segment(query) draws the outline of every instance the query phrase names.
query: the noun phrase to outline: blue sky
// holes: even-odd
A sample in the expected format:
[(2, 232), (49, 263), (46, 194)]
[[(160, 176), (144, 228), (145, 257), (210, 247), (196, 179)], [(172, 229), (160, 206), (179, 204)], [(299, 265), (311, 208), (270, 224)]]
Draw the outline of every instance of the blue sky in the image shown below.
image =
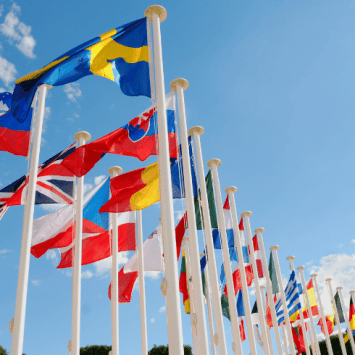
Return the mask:
[[(219, 171), (222, 190), (231, 185), (239, 187), (236, 196), (238, 213), (248, 210), (252, 211), (251, 228), (265, 227), (264, 241), (267, 249), (276, 243), (280, 246), (279, 255), (283, 275), (288, 278), (289, 270), (286, 256), (295, 255), (295, 265), (306, 265), (306, 279), (314, 271), (318, 272), (321, 287), (328, 276), (334, 278), (333, 289), (341, 284), (347, 301), (349, 291), (355, 288), (354, 181), (354, 121), (355, 111), (353, 86), (355, 50), (353, 45), (355, 5), (353, 1), (264, 1), (254, 0), (246, 2), (226, 1), (221, 5), (213, 1), (195, 2), (180, 0), (159, 2), (168, 10), (168, 18), (161, 26), (166, 90), (173, 79), (184, 76), (191, 85), (185, 94), (188, 127), (201, 124), (206, 132), (201, 139), (205, 162), (216, 157), (223, 161)], [(13, 91), (15, 79), (42, 67), (71, 48), (113, 28), (142, 17), (150, 2), (141, 0), (135, 2), (64, 0), (59, 2), (3, 0), (0, 7), (0, 91)], [(124, 96), (115, 83), (90, 75), (71, 85), (50, 89), (46, 104), (46, 113), (40, 162), (70, 145), (76, 132), (82, 129), (91, 132), (93, 140), (121, 126), (150, 106), (150, 99)], [(59, 254), (53, 251), (40, 259), (31, 258), (24, 347), (25, 354), (65, 354), (71, 334), (71, 272), (56, 270)], [(20, 249), (23, 206), (10, 208), (0, 223), (0, 263), (2, 292), (0, 298), (0, 344), (9, 350), (11, 345), (8, 323), (13, 316), (14, 311)], [(111, 344), (110, 309), (107, 291), (110, 280), (108, 262), (83, 267), (82, 290), (82, 321), (81, 344)], [(149, 347), (167, 343), (165, 301), (160, 292), (160, 275), (146, 275), (148, 334)], [(131, 304), (120, 306), (120, 348), (122, 353), (138, 353), (140, 349), (139, 292), (134, 291)], [(142, 162), (134, 158), (107, 155), (85, 178), (85, 184), (94, 185), (111, 165), (119, 165), (126, 171), (149, 165), (155, 158)], [(5, 186), (27, 172), (27, 160), (1, 151), (0, 166), (0, 185)], [(144, 239), (156, 228), (160, 214), (158, 206), (152, 206), (143, 213)], [(189, 316), (182, 314), (184, 342), (192, 345)], [(229, 350), (232, 342), (229, 322), (225, 322)], [(35, 218), (48, 213), (48, 209), (35, 207)], [(175, 202), (176, 216), (182, 212), (182, 202)], [(248, 344), (244, 342), (244, 352), (248, 353)]]

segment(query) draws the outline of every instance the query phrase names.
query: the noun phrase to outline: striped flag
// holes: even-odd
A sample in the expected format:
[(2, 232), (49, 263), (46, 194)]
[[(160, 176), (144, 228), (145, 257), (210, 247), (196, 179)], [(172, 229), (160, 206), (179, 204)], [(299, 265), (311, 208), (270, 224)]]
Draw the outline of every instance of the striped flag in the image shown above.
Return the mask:
[(340, 323), (345, 323), (345, 319), (341, 304), (340, 298), (338, 293), (337, 291), (334, 297), (336, 305), (336, 306), (338, 313)]
[(273, 258), (272, 251), (270, 252), (269, 267), (269, 272), (270, 278), (272, 285), (272, 293), (275, 294), (279, 292), (278, 282), (277, 281), (276, 270)]

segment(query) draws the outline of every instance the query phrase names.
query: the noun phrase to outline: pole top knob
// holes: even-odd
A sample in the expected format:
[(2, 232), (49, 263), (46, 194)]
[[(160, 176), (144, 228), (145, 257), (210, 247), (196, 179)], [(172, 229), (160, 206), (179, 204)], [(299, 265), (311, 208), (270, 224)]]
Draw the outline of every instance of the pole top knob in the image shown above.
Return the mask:
[(206, 253), (201, 253), (200, 256), (201, 259), (205, 254)]
[(289, 256), (285, 259), (288, 260), (294, 260), (295, 258), (296, 257), (292, 255), (290, 256)]
[(229, 193), (233, 194), (231, 193), (236, 193), (238, 189), (236, 188), (238, 187), (232, 186), (228, 187), (225, 189), (225, 191), (228, 195)]
[(221, 164), (221, 160), (216, 158), (214, 158), (212, 159), (207, 162), (207, 166), (211, 168), (214, 166), (219, 167)]
[(180, 86), (181, 86), (184, 92), (189, 86), (189, 82), (186, 79), (182, 78), (176, 78), (178, 79), (174, 79), (170, 84), (170, 86), (171, 90), (176, 92), (179, 85)]
[(330, 278), (328, 278), (324, 281), (329, 282), (333, 280)]
[(279, 248), (279, 246), (277, 245), (273, 245), (275, 246), (271, 246), (270, 249), (271, 250), (278, 250)]
[(108, 169), (109, 174), (114, 177), (121, 174), (123, 171), (123, 169), (121, 167), (117, 166), (113, 166)]
[(305, 268), (305, 266), (301, 266), (297, 267), (297, 270), (304, 270)]
[(189, 238), (190, 237), (186, 236), (183, 238), (183, 242), (187, 243), (189, 240)]
[(84, 131), (81, 131), (77, 132), (74, 136), (75, 140), (79, 141), (79, 143), (82, 137), (86, 143), (88, 141), (91, 139), (91, 135), (88, 132)]
[(260, 285), (261, 290), (262, 289), (266, 289), (266, 286), (264, 285)]
[(342, 290), (343, 288), (339, 286), (339, 287), (336, 288), (336, 290)]
[(265, 229), (261, 227), (256, 229), (255, 229), (254, 233), (259, 234), (257, 233), (261, 233), (261, 235), (264, 231), (265, 233)]
[(188, 134), (191, 136), (193, 136), (195, 132), (199, 135), (201, 136), (204, 132), (204, 128), (200, 126), (193, 126), (195, 127), (191, 127), (188, 131)]
[(241, 216), (244, 218), (245, 217), (249, 217), (253, 214), (252, 213), (251, 211), (246, 211), (242, 213), (241, 212)]
[(350, 291), (350, 294), (355, 294), (355, 291)]
[(160, 216), (159, 219), (160, 223), (162, 220), (162, 218)]
[(319, 274), (315, 273), (310, 276), (313, 278), (314, 278), (318, 276), (318, 275)]
[(167, 13), (166, 9), (163, 6), (159, 5), (151, 5), (153, 6), (149, 6), (145, 11), (144, 16), (150, 19), (150, 22), (155, 14), (156, 14), (159, 16), (160, 22), (163, 22), (167, 17)]

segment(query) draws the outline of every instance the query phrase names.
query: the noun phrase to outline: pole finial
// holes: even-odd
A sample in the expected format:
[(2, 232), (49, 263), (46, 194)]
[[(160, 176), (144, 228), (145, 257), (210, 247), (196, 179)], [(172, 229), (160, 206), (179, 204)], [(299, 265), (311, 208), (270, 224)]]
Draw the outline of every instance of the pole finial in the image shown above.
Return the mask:
[(261, 234), (265, 232), (265, 229), (261, 227), (256, 229), (255, 229), (254, 233), (258, 234), (259, 232)]
[(304, 270), (305, 268), (305, 266), (301, 266), (297, 267), (297, 270)]
[(290, 256), (289, 256), (285, 259), (288, 260), (294, 260), (295, 258), (296, 257), (292, 255)]
[(350, 291), (350, 294), (353, 294), (351, 295), (355, 294), (355, 291)]
[(278, 250), (279, 248), (279, 246), (278, 245), (274, 245), (270, 247), (270, 250)]
[(221, 160), (216, 158), (214, 158), (212, 159), (207, 162), (207, 166), (211, 168), (215, 165), (218, 167), (221, 165)]
[(201, 136), (204, 132), (204, 128), (200, 126), (195, 126), (191, 127), (188, 131), (188, 134), (191, 136), (193, 136), (195, 132), (199, 135)]
[(310, 276), (313, 278), (317, 277), (319, 275), (316, 273), (314, 273)]
[(266, 289), (266, 286), (264, 285), (260, 285), (261, 290), (262, 289)]
[(167, 12), (165, 8), (163, 6), (159, 5), (151, 5), (153, 6), (149, 6), (145, 11), (144, 16), (150, 19), (150, 22), (155, 14), (159, 16), (160, 22), (163, 22), (167, 17)]
[(238, 187), (232, 186), (228, 187), (225, 189), (225, 191), (228, 195), (229, 193), (233, 194), (231, 193), (236, 193), (238, 189), (236, 188)]
[(181, 86), (184, 92), (189, 86), (189, 82), (186, 79), (182, 78), (176, 78), (178, 79), (174, 79), (170, 84), (170, 87), (172, 91), (176, 92), (179, 85), (180, 86)]
[(330, 278), (328, 278), (324, 281), (329, 282), (333, 280)]
[(74, 135), (74, 139), (78, 141), (82, 138), (87, 142), (91, 139), (91, 135), (88, 132), (84, 131), (80, 131), (78, 132)]
[(186, 236), (183, 238), (183, 242), (187, 243), (189, 240), (189, 236)]
[(117, 166), (113, 166), (108, 169), (109, 174), (114, 177), (115, 176), (120, 175), (123, 171), (123, 169), (121, 167)]
[(344, 289), (340, 286), (335, 288), (337, 289), (335, 290), (340, 290)]
[(252, 213), (251, 211), (246, 211), (242, 213), (241, 212), (241, 216), (244, 218), (245, 217), (249, 217), (253, 214)]

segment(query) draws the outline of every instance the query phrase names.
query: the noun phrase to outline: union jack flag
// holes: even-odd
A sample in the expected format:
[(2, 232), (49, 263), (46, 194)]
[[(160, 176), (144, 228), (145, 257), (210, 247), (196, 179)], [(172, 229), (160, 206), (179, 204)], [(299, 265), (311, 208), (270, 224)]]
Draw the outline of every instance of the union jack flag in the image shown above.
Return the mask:
[[(74, 174), (64, 167), (61, 163), (65, 157), (71, 154), (77, 147), (77, 143), (75, 143), (46, 161), (38, 167), (38, 174), (35, 201), (35, 204), (72, 204), (74, 199), (74, 186), (75, 178)], [(24, 205), (26, 200), (29, 175), (25, 175), (1, 190), (0, 191), (0, 220), (9, 206), (18, 205)]]

